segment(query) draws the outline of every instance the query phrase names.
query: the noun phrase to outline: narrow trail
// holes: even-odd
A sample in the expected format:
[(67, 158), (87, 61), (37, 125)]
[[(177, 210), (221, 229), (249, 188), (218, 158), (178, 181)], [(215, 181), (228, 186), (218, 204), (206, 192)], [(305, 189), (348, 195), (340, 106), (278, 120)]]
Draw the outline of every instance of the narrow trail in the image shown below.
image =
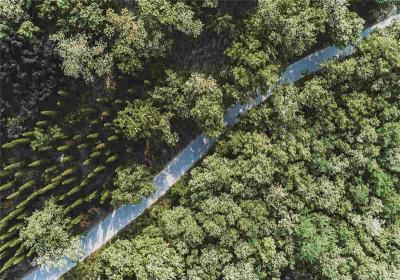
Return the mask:
[[(82, 239), (84, 247), (84, 256), (81, 261), (93, 253), (139, 216), (162, 196), (166, 193), (169, 188), (176, 182), (192, 167), (201, 159), (204, 157), (216, 141), (202, 134), (197, 137), (182, 151), (153, 179), (157, 189), (153, 195), (149, 198), (144, 199), (140, 204), (123, 206), (115, 210), (99, 223), (91, 228)], [(328, 47), (299, 60), (287, 67), (281, 76), (278, 84), (283, 84), (297, 81), (302, 78), (304, 73), (310, 74), (317, 72), (321, 67), (321, 63), (331, 59), (347, 57), (351, 55), (356, 49), (352, 44), (343, 49), (339, 49), (333, 46)], [(225, 115), (224, 120), (225, 126), (231, 126), (238, 122), (240, 117), (263, 102), (274, 93), (275, 88), (273, 86), (266, 94), (262, 95), (257, 91), (258, 96), (252, 101), (246, 104), (237, 104), (229, 109)], [(67, 265), (61, 269), (47, 269), (42, 267), (36, 268), (23, 277), (24, 280), (48, 280), (57, 279), (78, 264), (71, 261), (67, 261)], [(374, 29), (381, 29), (387, 27), (400, 20), (400, 15), (396, 13), (396, 9), (394, 9), (390, 17), (371, 27), (364, 30), (360, 36), (360, 40), (369, 36)]]

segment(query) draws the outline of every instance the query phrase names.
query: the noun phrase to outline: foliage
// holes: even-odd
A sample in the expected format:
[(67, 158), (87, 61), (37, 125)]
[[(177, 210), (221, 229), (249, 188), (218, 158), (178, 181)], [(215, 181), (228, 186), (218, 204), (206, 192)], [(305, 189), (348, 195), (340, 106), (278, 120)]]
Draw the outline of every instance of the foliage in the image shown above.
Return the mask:
[(120, 14), (116, 14), (113, 10), (109, 9), (107, 12), (107, 18), (110, 23), (110, 25), (106, 31), (107, 36), (111, 38), (116, 38), (112, 50), (113, 57), (118, 67), (122, 72), (133, 74), (142, 67), (143, 60), (150, 57), (152, 52), (159, 51), (162, 53), (162, 46), (149, 44), (146, 31), (144, 28), (142, 21), (138, 21), (132, 13), (128, 9), (123, 9)]
[(187, 96), (187, 103), (191, 103), (190, 114), (192, 117), (199, 125), (205, 133), (212, 137), (216, 138), (221, 134), (223, 127), (223, 118), (224, 112), (222, 104), (222, 92), (214, 79), (200, 74), (194, 73), (184, 84), (183, 92), (184, 96)]
[(150, 94), (153, 100), (175, 115), (185, 119), (193, 119), (205, 133), (212, 137), (218, 137), (221, 133), (223, 129), (223, 117), (224, 113), (222, 101), (222, 91), (218, 86), (216, 80), (201, 73), (194, 73), (185, 81), (175, 73), (171, 71), (167, 71), (167, 85), (163, 87), (158, 87)]
[(357, 14), (348, 10), (349, 1), (323, 0), (323, 6), (328, 18), (328, 33), (333, 37), (333, 41), (337, 46), (341, 47), (345, 46), (350, 43), (355, 43), (363, 27), (364, 23), (363, 19), (359, 18)]
[(61, 267), (66, 265), (64, 257), (69, 258), (74, 261), (78, 260), (83, 255), (83, 249), (79, 237), (73, 237), (70, 232), (70, 218), (65, 216), (62, 207), (56, 205), (53, 200), (49, 200), (42, 211), (36, 211), (26, 219), (26, 225), (20, 232), (20, 236), (27, 248), (34, 248), (37, 255), (35, 262), (36, 265), (45, 265), (48, 267)]
[(89, 36), (98, 36), (101, 31), (105, 26), (106, 19), (105, 16), (105, 9), (109, 6), (110, 2), (109, 0), (103, 0), (99, 1), (93, 0), (80, 0), (64, 1), (42, 0), (37, 2), (38, 16), (43, 19), (54, 24), (58, 33), (59, 31), (69, 37), (84, 32)]
[(124, 279), (128, 277), (136, 277), (142, 279), (158, 279), (162, 280), (175, 279), (182, 277), (183, 273), (183, 266), (181, 257), (176, 252), (173, 248), (166, 243), (160, 235), (158, 229), (153, 228), (149, 228), (143, 235), (131, 241), (119, 240), (111, 247), (104, 250), (101, 258), (94, 269), (90, 279), (103, 278), (117, 280)]
[[(190, 173), (185, 191), (174, 205), (156, 211), (149, 225), (118, 242), (125, 248), (119, 251), (112, 245), (106, 249), (107, 253), (100, 253), (88, 272), (94, 278), (109, 278), (107, 259), (118, 265), (121, 251), (135, 250), (136, 262), (146, 262), (145, 254), (152, 241), (147, 239), (145, 247), (137, 248), (137, 239), (146, 240), (149, 231), (158, 233), (159, 243), (166, 242), (181, 260), (184, 276), (174, 278), (203, 279), (282, 279), (288, 277), (320, 279), (396, 279), (400, 277), (398, 253), (399, 248), (398, 235), (399, 231), (400, 195), (398, 188), (399, 115), (398, 84), (399, 74), (400, 26), (374, 35), (359, 46), (357, 55), (346, 60), (329, 62), (318, 75), (297, 85), (282, 85), (268, 103), (249, 113), (236, 129), (224, 137), (214, 152)], [(117, 279), (142, 277), (137, 269), (125, 269)], [(170, 266), (161, 263), (158, 267), (146, 266), (148, 274)]]
[[(224, 110), (239, 100), (244, 100), (277, 82), (278, 75), (289, 63), (315, 49), (333, 43), (341, 46), (355, 40), (365, 17), (367, 22), (373, 22), (378, 8), (387, 11), (394, 1), (336, 1), (284, 0), (242, 1), (233, 4), (214, 0), (126, 0), (11, 1), (0, 1), (0, 104), (1, 142), (0, 227), (0, 273), (11, 279), (36, 254), (38, 263), (58, 264), (55, 257), (77, 253), (78, 246), (71, 234), (83, 231), (116, 206), (127, 203), (138, 203), (154, 191), (152, 176), (201, 130), (211, 137), (218, 138), (222, 136)], [(397, 89), (398, 45), (399, 36), (397, 27), (389, 33), (362, 44), (355, 59), (328, 65), (321, 76), (298, 86), (280, 87), (272, 103), (251, 114), (236, 131), (223, 138), (216, 151), (193, 172), (188, 184), (184, 183), (151, 214), (151, 228), (138, 230), (136, 236), (116, 245), (128, 253), (121, 253), (111, 248), (93, 272), (91, 278), (190, 279), (214, 279), (307, 278), (309, 274), (323, 279), (358, 278), (382, 274), (398, 278), (393, 250), (400, 201), (397, 190), (399, 166)], [(61, 206), (48, 206), (37, 212), (51, 196)], [(55, 224), (56, 232), (40, 239)], [(68, 239), (73, 239), (72, 251), (67, 250)], [(30, 240), (25, 230), (35, 231)], [(45, 223), (40, 230), (35, 224)]]
[(294, 0), (272, 1), (259, 1), (257, 8), (244, 21), (244, 25), (230, 47), (226, 51), (226, 55), (230, 60), (230, 65), (226, 74), (243, 93), (233, 95), (240, 100), (247, 100), (249, 96), (248, 90), (254, 93), (257, 88), (267, 89), (276, 83), (280, 72), (289, 61), (306, 53), (316, 44), (318, 37), (328, 30), (333, 42), (341, 46), (356, 41), (363, 26), (363, 21), (354, 13), (349, 11), (347, 1), (324, 1)]
[(114, 179), (114, 184), (116, 188), (112, 193), (112, 199), (111, 203), (115, 206), (120, 206), (126, 204), (135, 204), (140, 203), (142, 199), (151, 195), (155, 190), (155, 186), (152, 180), (152, 174), (145, 166), (141, 165), (135, 165), (137, 166), (122, 168), (118, 168), (116, 171), (116, 175)]
[(0, 7), (0, 15), (2, 19), (6, 19), (12, 21), (10, 20), (17, 22), (21, 20), (24, 16), (25, 13), (24, 8), (24, 1), (22, 0), (13, 1), (9, 0), (6, 0), (1, 2)]
[(152, 29), (157, 29), (164, 26), (171, 29), (175, 29), (184, 33), (187, 35), (197, 37), (202, 30), (202, 22), (194, 19), (194, 14), (189, 5), (186, 4), (182, 1), (176, 1), (176, 3), (171, 3), (171, 1), (163, 0), (138, 0), (138, 6), (140, 11), (140, 15), (144, 22)]
[(177, 140), (177, 136), (170, 130), (170, 115), (166, 114), (162, 115), (159, 110), (148, 102), (145, 102), (140, 100), (136, 100), (132, 103), (128, 103), (124, 110), (118, 112), (117, 116), (113, 121), (116, 132), (120, 132), (130, 140), (134, 141), (145, 138), (150, 139), (159, 139), (170, 145), (174, 145)]
[(64, 138), (64, 135), (60, 127), (56, 126), (52, 126), (47, 131), (41, 128), (35, 127), (35, 128), (33, 132), (33, 137), (34, 139), (30, 142), (31, 146), (34, 151), (43, 151), (47, 149), (52, 142), (52, 141), (62, 139)]
[(22, 23), (17, 32), (17, 34), (18, 34), (27, 38), (32, 39), (34, 38), (34, 34), (39, 32), (40, 31), (39, 27), (35, 26), (30, 20), (22, 22)]
[(276, 83), (281, 66), (281, 62), (291, 58), (302, 54), (314, 44), (318, 35), (324, 31), (324, 26), (325, 16), (321, 8), (311, 5), (309, 1), (305, 0), (297, 1), (286, 0), (284, 1), (260, 1), (255, 10), (244, 23), (244, 31), (236, 38), (231, 47), (226, 50), (227, 57), (231, 59), (231, 63), (230, 75), (234, 81), (241, 90), (250, 88), (254, 91), (258, 87), (267, 88)]
[(85, 35), (79, 34), (74, 37), (66, 38), (63, 35), (53, 36), (53, 40), (57, 41), (57, 49), (60, 55), (63, 59), (63, 70), (66, 75), (76, 78), (81, 77), (88, 83), (93, 82), (94, 80), (94, 72), (97, 76), (101, 77), (110, 72), (112, 65), (112, 55), (105, 53), (105, 45), (101, 42), (96, 43), (94, 46), (89, 46), (88, 39)]
[(13, 28), (21, 22), (26, 16), (25, 9), (29, 1), (27, 2), (23, 0), (4, 0), (0, 2), (0, 39), (7, 36), (11, 33)]
[[(195, 15), (190, 6), (181, 1), (174, 3), (165, 0), (137, 1), (137, 8), (132, 11), (124, 8), (117, 12), (110, 1), (81, 0), (67, 1), (62, 1), (42, 0), (44, 1), (33, 2), (41, 20), (45, 20), (54, 24), (54, 28), (50, 29), (52, 33), (51, 37), (58, 42), (58, 51), (64, 60), (63, 67), (65, 74), (76, 78), (81, 77), (88, 83), (93, 82), (94, 76), (105, 77), (115, 66), (124, 73), (133, 74), (141, 71), (144, 64), (149, 58), (165, 56), (166, 50), (170, 49), (171, 41), (167, 36), (173, 32), (181, 32), (186, 35), (195, 37), (199, 35), (202, 30), (201, 20), (195, 19)], [(25, 30), (25, 34), (31, 34)]]

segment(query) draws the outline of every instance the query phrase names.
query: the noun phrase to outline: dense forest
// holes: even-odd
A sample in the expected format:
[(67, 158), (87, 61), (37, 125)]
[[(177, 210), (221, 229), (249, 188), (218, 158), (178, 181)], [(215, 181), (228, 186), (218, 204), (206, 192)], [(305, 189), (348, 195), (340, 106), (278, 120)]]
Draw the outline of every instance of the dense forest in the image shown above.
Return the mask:
[[(399, 1), (371, 0), (261, 0), (257, 1), (179, 0), (0, 0), (0, 279), (19, 279), (34, 266), (64, 266), (64, 256), (77, 261), (82, 255), (81, 235), (113, 209), (125, 204), (136, 204), (156, 190), (151, 178), (201, 131), (218, 141), (217, 146), (164, 197), (111, 243), (66, 275), (65, 279), (320, 279), (400, 280), (400, 24), (375, 33), (363, 42), (357, 41), (361, 30), (385, 17)], [(343, 47), (348, 44), (358, 44), (353, 57), (327, 63), (320, 72), (297, 83), (278, 86), (275, 93), (265, 104), (253, 110), (229, 131), (224, 128), (224, 112), (236, 102), (245, 102), (256, 96), (257, 90), (266, 90), (277, 83), (281, 72), (290, 63), (329, 44)]]

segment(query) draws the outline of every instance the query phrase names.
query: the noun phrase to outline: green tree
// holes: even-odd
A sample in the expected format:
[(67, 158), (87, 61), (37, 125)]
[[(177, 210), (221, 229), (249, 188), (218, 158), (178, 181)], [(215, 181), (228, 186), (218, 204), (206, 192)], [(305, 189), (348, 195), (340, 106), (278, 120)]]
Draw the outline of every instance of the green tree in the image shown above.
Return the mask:
[(187, 35), (197, 37), (202, 30), (202, 24), (200, 20), (194, 18), (195, 16), (189, 5), (188, 5), (182, 1), (176, 1), (175, 3), (165, 0), (138, 0), (138, 6), (141, 20), (143, 20), (150, 30), (154, 30), (157, 32), (163, 27), (172, 30), (177, 30)]
[(36, 7), (40, 18), (54, 24), (56, 28), (52, 30), (57, 33), (61, 33), (68, 37), (73, 37), (78, 34), (83, 33), (87, 36), (96, 39), (101, 36), (106, 23), (105, 11), (110, 4), (110, 1), (82, 0), (62, 1), (42, 0), (36, 2)]
[(13, 29), (15, 29), (22, 20), (27, 18), (27, 14), (25, 9), (29, 7), (29, 2), (22, 0), (5, 0), (0, 2), (0, 39), (7, 36), (11, 33)]
[(359, 34), (363, 30), (364, 20), (359, 17), (356, 13), (350, 12), (348, 8), (349, 4), (348, 0), (343, 1), (331, 0), (323, 0), (323, 6), (328, 18), (328, 31), (331, 35), (335, 44), (340, 47), (343, 47), (350, 43), (355, 43), (359, 36)]
[(55, 204), (54, 200), (49, 200), (45, 205), (43, 209), (39, 211), (36, 210), (32, 215), (26, 218), (26, 225), (20, 232), (20, 237), (27, 248), (33, 248), (36, 254), (35, 263), (37, 265), (44, 265), (48, 267), (63, 267), (66, 263), (66, 257), (74, 261), (78, 260), (82, 257), (83, 249), (80, 238), (71, 234), (71, 221), (69, 217), (65, 216), (63, 208)]
[[(141, 231), (135, 231), (130, 240), (147, 237), (145, 231), (156, 228), (160, 238), (176, 252), (185, 269), (181, 278), (198, 279), (279, 279), (287, 277), (326, 279), (360, 279), (364, 280), (397, 279), (400, 275), (398, 266), (400, 195), (398, 188), (398, 128), (399, 118), (397, 101), (399, 73), (398, 69), (399, 27), (395, 26), (389, 30), (378, 32), (359, 46), (359, 50), (352, 59), (327, 63), (319, 74), (297, 85), (280, 86), (268, 102), (253, 111), (222, 139), (214, 151), (189, 173), (184, 191), (179, 187), (180, 196), (161, 205)], [(136, 270), (130, 277), (140, 277)], [(168, 94), (180, 96), (171, 90)], [(186, 103), (177, 98), (179, 105)]]
[(153, 180), (152, 175), (148, 169), (144, 166), (140, 165), (132, 167), (121, 168), (121, 167), (116, 170), (116, 175), (114, 179), (114, 184), (116, 188), (112, 193), (112, 201), (111, 201), (114, 206), (120, 206), (126, 204), (135, 204), (139, 203), (142, 199), (151, 195), (155, 190), (155, 186), (152, 180)]
[[(348, 2), (331, 0), (324, 1), (294, 0), (267, 1), (258, 1), (257, 7), (249, 13), (247, 18), (243, 22), (243, 26), (237, 28), (231, 45), (225, 52), (230, 64), (225, 74), (238, 89), (233, 97), (242, 100), (246, 100), (254, 94), (257, 88), (267, 89), (276, 84), (280, 73), (289, 62), (305, 53), (315, 45), (319, 36), (324, 33), (330, 34), (332, 42), (340, 46), (353, 42), (358, 38), (364, 22), (356, 13), (350, 12)], [(237, 94), (237, 91), (245, 93)]]
[(223, 123), (224, 109), (222, 100), (223, 94), (215, 79), (200, 73), (193, 73), (186, 81), (176, 73), (172, 71), (167, 71), (167, 85), (163, 87), (158, 87), (150, 94), (153, 101), (174, 114), (184, 119), (190, 119), (196, 122), (203, 131), (210, 136), (217, 138), (221, 133), (223, 129)]
[(132, 12), (131, 12), (123, 8), (120, 14), (115, 13), (112, 9), (107, 9), (107, 19), (110, 23), (105, 32), (108, 37), (116, 40), (112, 47), (112, 55), (117, 66), (122, 72), (132, 74), (141, 69), (143, 65), (143, 61), (147, 59), (157, 51), (161, 54), (163, 53), (161, 44), (157, 50), (153, 49), (151, 44), (149, 44), (149, 40), (147, 32), (144, 28), (143, 22), (135, 17)]
[(223, 129), (223, 120), (224, 110), (222, 102), (222, 92), (215, 80), (211, 77), (207, 77), (201, 74), (193, 73), (183, 86), (182, 92), (187, 99), (187, 103), (189, 108), (191, 117), (197, 122), (200, 128), (202, 128), (205, 133), (212, 137), (217, 138), (221, 133)]
[(146, 229), (142, 236), (137, 237), (132, 240), (119, 240), (112, 246), (101, 252), (99, 260), (91, 271), (90, 274), (91, 279), (105, 279), (120, 280), (133, 277), (144, 279), (158, 279), (162, 280), (177, 279), (181, 278), (183, 275), (184, 266), (181, 258), (171, 246), (163, 240), (158, 229), (150, 227)]
[(76, 78), (82, 77), (87, 83), (93, 82), (95, 77), (102, 77), (111, 71), (112, 63), (112, 56), (105, 52), (106, 45), (101, 42), (97, 42), (95, 45), (91, 46), (86, 35), (80, 34), (76, 35), (75, 37), (65, 38), (63, 34), (60, 34), (53, 36), (53, 40), (57, 41), (57, 48), (60, 55), (63, 59), (63, 70), (66, 75)]
[(177, 141), (177, 136), (171, 131), (170, 122), (171, 114), (161, 114), (159, 110), (148, 102), (139, 100), (136, 100), (132, 103), (128, 103), (126, 107), (121, 111), (118, 112), (117, 116), (113, 121), (114, 127), (116, 131), (121, 133), (126, 136), (129, 140), (136, 141), (142, 139), (159, 139), (170, 145), (174, 145)]

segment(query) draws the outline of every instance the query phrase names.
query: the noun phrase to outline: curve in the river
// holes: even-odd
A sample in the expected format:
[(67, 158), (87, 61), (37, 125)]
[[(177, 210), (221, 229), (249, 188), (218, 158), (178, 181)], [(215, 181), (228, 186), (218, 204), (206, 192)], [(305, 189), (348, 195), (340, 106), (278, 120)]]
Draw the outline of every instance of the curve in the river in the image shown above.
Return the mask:
[[(154, 179), (157, 189), (155, 193), (149, 198), (144, 199), (142, 202), (136, 205), (125, 205), (115, 210), (99, 223), (90, 229), (82, 239), (84, 247), (84, 256), (82, 260), (90, 255), (98, 249), (125, 227), (139, 216), (156, 201), (182, 176), (198, 161), (204, 157), (216, 141), (202, 134), (197, 137), (164, 168)], [(303, 77), (304, 73), (313, 73), (319, 70), (322, 62), (335, 58), (347, 57), (354, 52), (355, 47), (351, 45), (343, 49), (339, 49), (333, 46), (328, 47), (322, 50), (316, 52), (290, 65), (283, 73), (279, 82), (281, 84), (297, 81)], [(230, 126), (236, 123), (239, 119), (240, 115), (244, 114), (264, 101), (273, 94), (275, 88), (271, 88), (265, 95), (260, 95), (252, 101), (246, 104), (237, 104), (228, 110), (224, 118), (224, 122), (226, 126)], [(26, 280), (49, 280), (56, 279), (73, 268), (77, 264), (69, 260), (66, 266), (61, 269), (47, 269), (42, 267), (36, 268), (22, 278)], [(396, 21), (400, 20), (400, 15), (393, 15), (387, 19), (363, 31), (361, 35), (361, 39), (368, 37), (373, 29), (384, 28), (391, 25)]]

